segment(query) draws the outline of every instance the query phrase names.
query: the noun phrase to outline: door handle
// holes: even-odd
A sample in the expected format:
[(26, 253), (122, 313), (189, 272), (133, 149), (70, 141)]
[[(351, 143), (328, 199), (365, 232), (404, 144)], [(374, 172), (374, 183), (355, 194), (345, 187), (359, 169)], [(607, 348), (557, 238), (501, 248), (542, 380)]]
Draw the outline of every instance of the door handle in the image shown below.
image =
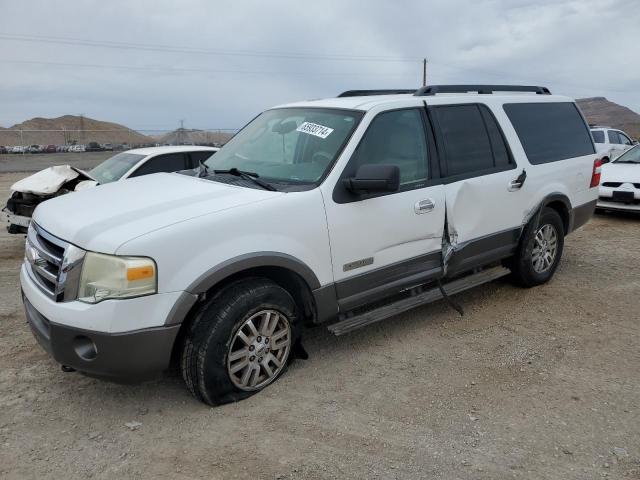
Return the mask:
[(424, 200), (418, 201), (414, 206), (414, 210), (416, 214), (421, 214), (428, 213), (434, 210), (435, 206), (435, 202), (431, 199), (426, 199)]
[(508, 188), (508, 190), (512, 192), (518, 190), (523, 186), (527, 176), (526, 172), (527, 171), (523, 169), (522, 173), (515, 179), (510, 182)]

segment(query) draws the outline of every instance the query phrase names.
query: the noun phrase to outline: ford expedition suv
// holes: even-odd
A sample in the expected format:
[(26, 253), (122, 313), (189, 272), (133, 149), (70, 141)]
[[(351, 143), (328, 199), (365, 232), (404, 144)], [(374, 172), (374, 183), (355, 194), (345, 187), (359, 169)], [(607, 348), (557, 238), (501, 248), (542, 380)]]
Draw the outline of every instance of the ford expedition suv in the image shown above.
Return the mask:
[(211, 405), (242, 399), (264, 388), (282, 375), (295, 352), (303, 353), (299, 343), (305, 327), (324, 323), (335, 335), (344, 333), (510, 273), (517, 283), (529, 288), (550, 281), (560, 261), (566, 235), (590, 220), (597, 201), (600, 165), (588, 126), (572, 99), (553, 95), (544, 87), (442, 85), (407, 91), (348, 91), (336, 98), (283, 105), (261, 113), (201, 167), (180, 173), (159, 173), (55, 198), (37, 206), (28, 233), (21, 282), (27, 319), (37, 340), (64, 369), (112, 379), (143, 379), (166, 369), (173, 358), (178, 363), (187, 386), (197, 398)]

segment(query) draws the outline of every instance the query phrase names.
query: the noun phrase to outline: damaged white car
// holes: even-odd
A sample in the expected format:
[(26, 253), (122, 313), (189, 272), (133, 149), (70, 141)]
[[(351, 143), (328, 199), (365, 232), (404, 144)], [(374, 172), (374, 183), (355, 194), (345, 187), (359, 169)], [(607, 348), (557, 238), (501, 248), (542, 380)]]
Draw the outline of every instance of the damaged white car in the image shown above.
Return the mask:
[(198, 170), (134, 179), (57, 198), (38, 207), (29, 229), (21, 282), (27, 320), (37, 340), (64, 369), (112, 379), (140, 379), (156, 375), (177, 360), (186, 384), (195, 397), (210, 405), (239, 400), (262, 390), (282, 375), (292, 357), (305, 355), (300, 343), (307, 327), (324, 323), (336, 336), (390, 318), (399, 313), (512, 273), (522, 286), (532, 287), (550, 281), (562, 257), (565, 236), (591, 219), (596, 204), (601, 164), (586, 123), (572, 99), (550, 94), (546, 88), (523, 86), (429, 86), (415, 91), (354, 91), (335, 98), (284, 105), (261, 113)]
[(171, 172), (196, 168), (220, 149), (215, 147), (185, 146), (164, 146), (129, 150), (118, 154), (106, 160), (88, 172), (68, 165), (52, 166), (15, 183), (11, 187), (12, 194), (3, 210), (6, 216), (7, 229), (9, 233), (26, 233), (34, 210), (43, 201), (75, 191), (129, 178), (161, 172)]

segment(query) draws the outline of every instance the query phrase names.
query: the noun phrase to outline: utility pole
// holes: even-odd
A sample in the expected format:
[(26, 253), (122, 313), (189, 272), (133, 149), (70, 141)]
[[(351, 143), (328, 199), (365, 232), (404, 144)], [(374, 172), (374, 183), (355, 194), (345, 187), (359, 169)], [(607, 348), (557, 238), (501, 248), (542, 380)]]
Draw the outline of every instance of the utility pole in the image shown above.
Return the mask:
[(427, 60), (425, 57), (423, 60), (423, 86), (426, 86), (426, 76), (427, 64)]
[(184, 141), (183, 139), (184, 135), (184, 119), (180, 119), (180, 125), (177, 142), (178, 145), (182, 145)]

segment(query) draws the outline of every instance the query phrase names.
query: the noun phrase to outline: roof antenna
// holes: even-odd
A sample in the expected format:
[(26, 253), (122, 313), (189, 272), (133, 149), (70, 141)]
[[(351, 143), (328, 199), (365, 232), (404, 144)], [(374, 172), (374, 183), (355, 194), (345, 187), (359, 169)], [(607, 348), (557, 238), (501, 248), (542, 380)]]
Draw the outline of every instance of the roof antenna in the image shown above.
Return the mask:
[(422, 83), (423, 87), (426, 87), (426, 78), (427, 64), (427, 60), (425, 57), (423, 60), (423, 81)]

